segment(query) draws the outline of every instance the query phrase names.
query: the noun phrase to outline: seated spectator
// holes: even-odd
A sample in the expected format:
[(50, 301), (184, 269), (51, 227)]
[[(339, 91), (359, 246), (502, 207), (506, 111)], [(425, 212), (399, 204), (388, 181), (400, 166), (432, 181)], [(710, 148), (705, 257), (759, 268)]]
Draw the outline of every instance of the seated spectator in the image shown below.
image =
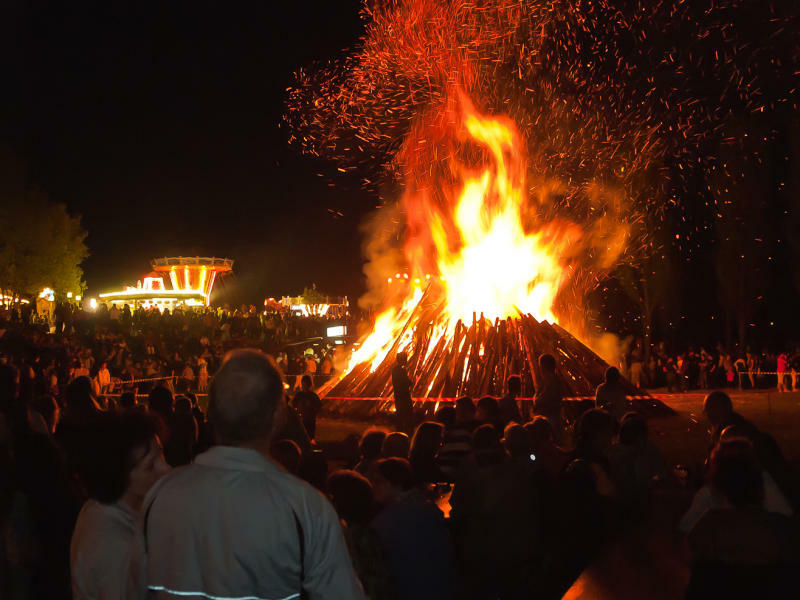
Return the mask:
[(531, 462), (531, 452), (529, 440), (525, 429), (520, 425), (516, 423), (509, 423), (505, 428), (502, 443), (508, 457), (515, 460), (522, 460), (526, 463)]
[(456, 402), (456, 427), (468, 431), (470, 435), (478, 425), (476, 418), (476, 405), (470, 397), (461, 397)]
[(731, 426), (736, 426), (741, 430), (748, 430), (748, 437), (752, 438), (757, 436), (758, 429), (749, 421), (734, 411), (730, 397), (725, 392), (719, 391), (713, 391), (704, 398), (703, 411), (711, 426), (710, 452), (717, 446), (721, 434), (724, 429)]
[[(794, 515), (794, 511), (790, 503), (770, 474), (758, 462), (752, 449), (752, 443), (745, 435), (750, 432), (732, 426), (723, 431), (720, 438), (720, 443), (737, 441), (745, 444), (750, 448), (744, 452), (753, 453), (753, 458), (760, 468), (763, 487), (763, 502), (761, 508), (766, 512), (782, 515), (789, 518)], [(693, 498), (691, 506), (680, 520), (679, 530), (687, 534), (709, 510), (724, 507), (724, 499), (716, 490), (709, 479), (697, 492)], [(707, 477), (711, 477), (709, 472)]]
[(420, 424), (417, 428), (411, 441), (409, 453), (409, 462), (414, 472), (416, 483), (421, 484), (433, 483), (444, 481), (445, 477), (438, 466), (438, 453), (443, 441), (444, 426), (436, 422), (428, 421)]
[(437, 459), (439, 467), (446, 480), (452, 482), (463, 460), (470, 453), (471, 430), (462, 426), (457, 420), (458, 410), (452, 406), (445, 406), (436, 411), (435, 419), (445, 427), (444, 440)]
[(410, 440), (407, 434), (399, 431), (395, 431), (388, 434), (383, 442), (381, 453), (383, 458), (400, 458), (407, 459), (409, 454), (410, 446)]
[(339, 470), (331, 474), (327, 479), (326, 488), (333, 504), (345, 525), (344, 532), (353, 565), (365, 589), (366, 595), (371, 600), (393, 600), (396, 596), (389, 573), (384, 550), (375, 532), (370, 526), (377, 509), (371, 484), (367, 478), (353, 471)]
[(197, 442), (198, 434), (196, 421), (192, 412), (191, 401), (186, 396), (180, 395), (175, 400), (175, 407), (172, 422), (172, 430), (168, 448), (168, 463), (174, 467), (185, 465), (190, 463), (194, 455), (194, 448)]
[(763, 511), (764, 493), (762, 472), (755, 459), (750, 445), (744, 440), (728, 440), (721, 443), (712, 454), (709, 471), (709, 481), (714, 490), (722, 498), (722, 506), (708, 510), (689, 532), (688, 539), (692, 554), (693, 568), (686, 598), (730, 597), (743, 598), (781, 598), (793, 587), (796, 570), (800, 560), (797, 531), (794, 523), (785, 517)]
[(491, 424), (497, 426), (501, 421), (499, 405), (497, 399), (491, 396), (484, 396), (478, 400), (476, 407), (476, 418), (479, 423), (484, 424)]
[(399, 458), (388, 458), (376, 462), (371, 472), (371, 476), (376, 500), (383, 508), (375, 518), (372, 525), (385, 550), (391, 578), (400, 600), (437, 600), (455, 598), (457, 587), (455, 555), (444, 518), (440, 510), (420, 491), (414, 487), (414, 474), (407, 460)]
[(618, 442), (609, 451), (610, 472), (621, 497), (632, 507), (644, 507), (648, 502), (650, 490), (655, 480), (663, 478), (666, 474), (666, 463), (662, 453), (649, 439), (646, 421), (639, 413), (629, 412), (623, 416), (618, 436)]
[(270, 455), (272, 459), (283, 467), (289, 473), (298, 477), (301, 469), (302, 454), (301, 450), (297, 444), (291, 440), (283, 439), (275, 442), (270, 449)]
[(164, 461), (158, 435), (157, 421), (148, 415), (136, 412), (104, 416), (92, 438), (95, 449), (91, 461), (84, 465), (81, 476), (89, 496), (79, 514), (72, 538), (70, 552), (73, 598), (77, 600), (127, 598), (128, 590), (130, 549), (134, 539), (136, 521), (143, 500), (152, 485), (170, 469)]
[(538, 415), (523, 426), (528, 436), (529, 444), (535, 463), (542, 468), (553, 477), (557, 476), (566, 466), (569, 461), (569, 454), (556, 444), (553, 429), (546, 417)]
[(387, 436), (386, 431), (378, 428), (368, 428), (362, 435), (358, 445), (360, 457), (353, 470), (364, 476), (368, 474), (373, 462), (381, 457), (382, 446)]
[(519, 408), (517, 398), (522, 394), (522, 381), (519, 375), (510, 375), (506, 383), (507, 393), (499, 400), (499, 406), (501, 421), (504, 426), (511, 421), (522, 425), (523, 422)]
[(195, 462), (168, 475), (149, 494), (144, 506), (147, 516), (137, 560), (144, 563), (143, 594), (147, 589), (153, 598), (171, 598), (175, 596), (293, 598), (305, 592), (312, 598), (365, 598), (349, 558), (338, 517), (326, 499), (306, 483), (284, 472), (269, 457), (272, 433), (281, 414), (289, 412), (284, 400), (283, 378), (272, 359), (255, 350), (237, 350), (229, 353), (212, 381), (209, 394), (209, 419), (221, 444), (196, 457)]
[(621, 384), (621, 376), (619, 370), (615, 367), (608, 367), (605, 373), (605, 381), (598, 386), (596, 391), (595, 402), (596, 407), (605, 410), (619, 421), (630, 409), (630, 403), (627, 398), (627, 394)]

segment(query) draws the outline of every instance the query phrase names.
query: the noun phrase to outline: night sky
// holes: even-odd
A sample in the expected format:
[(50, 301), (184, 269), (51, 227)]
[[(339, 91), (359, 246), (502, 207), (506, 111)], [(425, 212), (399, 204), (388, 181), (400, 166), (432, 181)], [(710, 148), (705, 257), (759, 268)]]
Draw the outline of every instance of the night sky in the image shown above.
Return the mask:
[(329, 2), (135, 2), (59, 3), (7, 0), (0, 11), (0, 53), (4, 85), (0, 100), (0, 142), (28, 164), (32, 180), (72, 212), (82, 214), (91, 256), (83, 265), (90, 294), (134, 282), (148, 271), (151, 257), (166, 255), (214, 255), (236, 259), (235, 273), (219, 288), (229, 300), (255, 302), (265, 297), (298, 292), (313, 282), (326, 292), (358, 294), (362, 286), (359, 222), (376, 203), (375, 197), (335, 174), (335, 167), (300, 155), (287, 145), (287, 132), (280, 127), (287, 87), (296, 68), (335, 56), (356, 43), (363, 31), (357, 0)]

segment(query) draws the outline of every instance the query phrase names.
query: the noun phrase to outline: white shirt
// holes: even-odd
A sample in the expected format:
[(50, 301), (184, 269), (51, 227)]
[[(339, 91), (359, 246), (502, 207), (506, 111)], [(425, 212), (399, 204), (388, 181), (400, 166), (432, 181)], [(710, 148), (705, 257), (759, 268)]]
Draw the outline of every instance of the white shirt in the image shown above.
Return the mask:
[[(136, 536), (142, 551), (133, 558), (141, 561), (141, 566), (134, 565), (134, 572), (142, 574), (141, 586), (148, 590), (148, 598), (175, 599), (186, 597), (261, 600), (299, 600), (301, 587), (311, 600), (366, 600), (351, 563), (339, 520), (332, 506), (323, 495), (306, 483), (289, 474), (255, 450), (224, 446), (217, 446), (198, 456), (193, 464), (173, 470), (149, 491), (142, 510), (142, 523)], [(301, 584), (299, 520), (304, 542), (304, 576)]]
[(70, 565), (73, 596), (73, 600), (124, 600), (126, 596), (126, 586), (128, 582), (128, 570), (136, 527), (137, 514), (122, 501), (114, 504), (103, 504), (90, 498), (83, 506), (79, 514), (71, 541), (70, 552)]

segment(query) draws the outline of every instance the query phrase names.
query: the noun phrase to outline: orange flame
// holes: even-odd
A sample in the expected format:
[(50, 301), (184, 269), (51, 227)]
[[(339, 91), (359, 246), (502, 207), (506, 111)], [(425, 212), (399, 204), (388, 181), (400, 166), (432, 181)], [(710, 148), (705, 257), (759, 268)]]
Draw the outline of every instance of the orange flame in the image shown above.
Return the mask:
[[(434, 336), (451, 335), (459, 319), (467, 324), (479, 315), (492, 321), (529, 313), (539, 320), (555, 321), (554, 303), (568, 272), (567, 258), (571, 247), (579, 242), (583, 232), (575, 224), (552, 221), (543, 225), (529, 207), (525, 176), (525, 151), (518, 130), (509, 118), (481, 115), (462, 94), (457, 115), (459, 145), (447, 162), (454, 181), (432, 182), (427, 187), (412, 190), (403, 198), (408, 226), (405, 252), (411, 275), (407, 298), (399, 306), (391, 306), (377, 317), (374, 329), (351, 358), (350, 368), (369, 360), (374, 371), (390, 351), (404, 351), (412, 341), (409, 318), (423, 298), (423, 285), (436, 287), (427, 299), (441, 304), (441, 314)], [(462, 153), (479, 156), (478, 167), (466, 165), (454, 157)]]

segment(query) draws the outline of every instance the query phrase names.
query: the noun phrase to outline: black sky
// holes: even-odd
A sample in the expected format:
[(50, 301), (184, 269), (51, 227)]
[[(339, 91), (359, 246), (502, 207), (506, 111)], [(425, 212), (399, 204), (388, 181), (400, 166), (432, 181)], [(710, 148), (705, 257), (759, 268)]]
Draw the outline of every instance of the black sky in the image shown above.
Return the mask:
[[(90, 294), (134, 281), (147, 272), (150, 257), (169, 254), (230, 256), (236, 260), (236, 274), (225, 284), (229, 299), (254, 302), (264, 297), (297, 292), (312, 281), (329, 293), (359, 293), (361, 282), (359, 221), (376, 199), (340, 177), (330, 186), (331, 166), (300, 156), (287, 145), (287, 132), (280, 127), (286, 89), (296, 68), (333, 57), (357, 43), (363, 31), (357, 0), (319, 0), (315, 2), (221, 1), (58, 2), (5, 0), (0, 9), (0, 53), (4, 85), (0, 102), (0, 141), (28, 163), (33, 180), (57, 201), (83, 216), (91, 257), (83, 264)], [(345, 213), (343, 218), (332, 218), (329, 208)]]

